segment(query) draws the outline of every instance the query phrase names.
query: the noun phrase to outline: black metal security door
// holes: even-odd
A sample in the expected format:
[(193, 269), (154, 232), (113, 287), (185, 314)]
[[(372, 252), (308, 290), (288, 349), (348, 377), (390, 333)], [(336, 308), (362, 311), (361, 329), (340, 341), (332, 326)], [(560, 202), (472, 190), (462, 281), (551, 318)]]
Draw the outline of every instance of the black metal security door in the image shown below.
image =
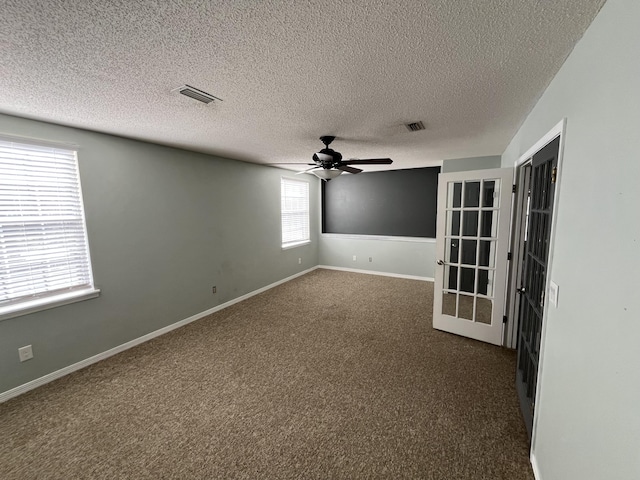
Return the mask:
[(518, 318), (518, 355), (516, 384), (523, 416), (530, 437), (532, 432), (542, 324), (545, 300), (545, 291), (556, 176), (559, 145), (559, 136), (537, 152), (532, 158), (529, 197), (527, 208), (527, 224), (523, 252), (523, 273), (518, 291), (520, 295)]

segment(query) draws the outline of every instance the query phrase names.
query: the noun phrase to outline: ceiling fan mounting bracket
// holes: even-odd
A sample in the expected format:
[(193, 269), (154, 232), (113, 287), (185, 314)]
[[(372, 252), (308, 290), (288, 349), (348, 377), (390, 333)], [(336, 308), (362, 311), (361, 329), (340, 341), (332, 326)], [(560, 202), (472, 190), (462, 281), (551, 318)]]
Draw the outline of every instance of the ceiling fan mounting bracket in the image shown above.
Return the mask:
[(321, 142), (325, 145), (326, 148), (334, 141), (336, 137), (334, 136), (321, 136), (320, 138)]

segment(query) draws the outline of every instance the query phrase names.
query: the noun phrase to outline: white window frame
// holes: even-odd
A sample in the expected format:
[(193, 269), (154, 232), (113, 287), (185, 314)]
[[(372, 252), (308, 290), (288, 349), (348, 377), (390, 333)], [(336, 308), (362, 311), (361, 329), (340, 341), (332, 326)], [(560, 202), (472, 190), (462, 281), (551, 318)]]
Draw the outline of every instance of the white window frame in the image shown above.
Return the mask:
[[(310, 190), (308, 181), (301, 180), (285, 177), (281, 177), (281, 243), (282, 249), (287, 249), (292, 248), (310, 243)], [(288, 184), (289, 187), (299, 186), (297, 187), (303, 187), (306, 197), (302, 202), (296, 202), (292, 199), (300, 197), (291, 197), (286, 195), (285, 188)], [(292, 223), (292, 215), (302, 215), (303, 219), (298, 228), (298, 235), (286, 235), (287, 226), (285, 222)], [(293, 201), (286, 201), (289, 197)]]
[[(94, 285), (77, 156), (77, 146), (15, 137), (0, 136), (0, 320), (11, 318), (75, 302), (97, 297), (100, 292)], [(34, 273), (28, 279), (23, 272), (27, 269)], [(53, 273), (54, 269), (57, 273), (63, 271), (67, 279)], [(20, 281), (24, 291), (18, 293)], [(69, 238), (74, 242), (73, 253)], [(28, 241), (20, 237), (30, 236)], [(23, 273), (18, 277), (19, 268)]]

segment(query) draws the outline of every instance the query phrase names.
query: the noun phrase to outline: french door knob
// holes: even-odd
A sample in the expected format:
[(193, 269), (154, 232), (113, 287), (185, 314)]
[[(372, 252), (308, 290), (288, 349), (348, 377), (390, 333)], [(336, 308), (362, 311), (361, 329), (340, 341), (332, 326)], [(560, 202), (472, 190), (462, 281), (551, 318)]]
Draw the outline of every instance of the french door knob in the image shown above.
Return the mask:
[(439, 261), (438, 259), (437, 264), (442, 266), (443, 264), (444, 266), (444, 261), (440, 260)]

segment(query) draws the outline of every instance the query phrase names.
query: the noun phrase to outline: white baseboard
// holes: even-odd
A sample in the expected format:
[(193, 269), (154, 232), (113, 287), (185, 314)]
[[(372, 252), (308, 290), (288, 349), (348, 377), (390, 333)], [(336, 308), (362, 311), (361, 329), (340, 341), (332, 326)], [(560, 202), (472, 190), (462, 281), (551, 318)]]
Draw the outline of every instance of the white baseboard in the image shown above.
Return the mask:
[(318, 265), (317, 268), (344, 271), (350, 272), (367, 274), (384, 276), (416, 280), (434, 282), (434, 278), (430, 277), (416, 276), (414, 275), (400, 274), (385, 272), (373, 271), (361, 269), (356, 269), (343, 267), (339, 267), (323, 265)]
[(542, 478), (540, 474), (536, 458), (533, 452), (530, 455), (530, 460), (532, 467), (533, 472), (534, 474), (534, 478), (537, 480), (541, 480)]
[(226, 308), (230, 306), (308, 273), (318, 268), (316, 266), (285, 278), (261, 288), (209, 309), (130, 341), (101, 353), (88, 358), (43, 376), (7, 391), (0, 393), (0, 403), (1, 403), (76, 371), (143, 343), (202, 318)]

